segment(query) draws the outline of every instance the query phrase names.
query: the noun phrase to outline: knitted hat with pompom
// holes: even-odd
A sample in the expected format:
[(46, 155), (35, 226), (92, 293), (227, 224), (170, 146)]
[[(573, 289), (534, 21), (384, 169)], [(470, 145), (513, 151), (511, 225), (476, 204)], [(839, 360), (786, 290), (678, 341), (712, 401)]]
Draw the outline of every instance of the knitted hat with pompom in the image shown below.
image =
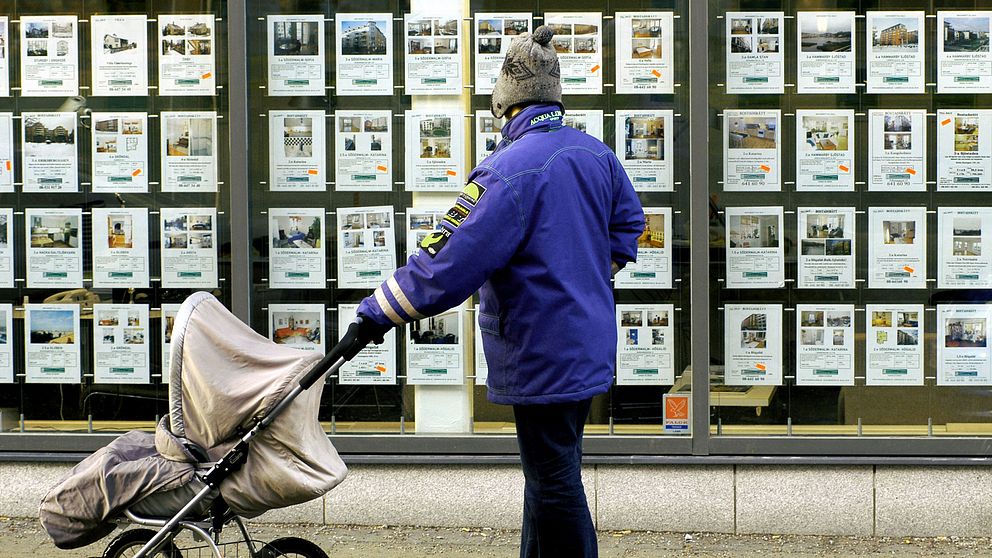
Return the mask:
[(491, 113), (501, 119), (510, 108), (518, 105), (548, 102), (562, 104), (562, 96), (559, 61), (551, 42), (554, 33), (547, 25), (542, 25), (531, 33), (525, 33), (512, 40), (491, 97)]

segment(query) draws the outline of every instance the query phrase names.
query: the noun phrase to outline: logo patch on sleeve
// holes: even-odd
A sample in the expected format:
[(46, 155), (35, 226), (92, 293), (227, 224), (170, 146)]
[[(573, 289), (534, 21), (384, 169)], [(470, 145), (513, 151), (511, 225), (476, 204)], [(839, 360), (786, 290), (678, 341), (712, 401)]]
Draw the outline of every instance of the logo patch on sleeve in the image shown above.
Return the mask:
[(474, 181), (467, 184), (459, 196), (459, 199), (463, 200), (472, 205), (475, 206), (485, 193), (487, 189), (483, 186)]
[(449, 223), (457, 229), (465, 219), (470, 214), (471, 210), (456, 202), (456, 203), (447, 213), (443, 219), (444, 221)]
[(435, 231), (423, 239), (420, 244), (421, 249), (433, 258), (443, 249), (452, 233), (451, 231), (443, 227), (440, 231)]

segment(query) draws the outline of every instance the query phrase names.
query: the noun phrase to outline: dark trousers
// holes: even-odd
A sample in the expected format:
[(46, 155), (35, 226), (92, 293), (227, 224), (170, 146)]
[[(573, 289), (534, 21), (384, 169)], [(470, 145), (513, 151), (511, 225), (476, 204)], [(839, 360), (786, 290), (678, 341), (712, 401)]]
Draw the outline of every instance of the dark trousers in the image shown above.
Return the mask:
[(582, 438), (585, 421), (589, 412), (591, 399), (574, 403), (539, 405), (514, 405), (517, 435), (525, 479), (525, 493), (520, 558), (598, 558), (596, 533), (590, 514), (581, 479)]

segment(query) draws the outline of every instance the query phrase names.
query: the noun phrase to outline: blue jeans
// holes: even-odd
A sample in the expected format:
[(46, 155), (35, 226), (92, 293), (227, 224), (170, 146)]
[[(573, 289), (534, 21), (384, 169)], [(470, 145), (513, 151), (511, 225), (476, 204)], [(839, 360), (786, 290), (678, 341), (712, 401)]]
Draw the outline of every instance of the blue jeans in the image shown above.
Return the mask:
[(597, 539), (582, 484), (581, 473), (582, 439), (584, 424), (589, 412), (591, 400), (587, 399), (581, 402), (543, 405), (514, 405), (517, 435), (525, 480), (525, 493), (520, 558), (598, 558)]

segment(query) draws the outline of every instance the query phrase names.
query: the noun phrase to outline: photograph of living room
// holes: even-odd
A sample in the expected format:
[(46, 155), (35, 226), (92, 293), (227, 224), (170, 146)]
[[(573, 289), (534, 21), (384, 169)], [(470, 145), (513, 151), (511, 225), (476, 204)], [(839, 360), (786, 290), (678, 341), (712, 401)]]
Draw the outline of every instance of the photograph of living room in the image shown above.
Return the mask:
[(458, 343), (459, 336), (457, 311), (450, 311), (439, 315), (415, 321), (410, 324), (410, 341), (414, 344), (430, 344), (453, 345)]

